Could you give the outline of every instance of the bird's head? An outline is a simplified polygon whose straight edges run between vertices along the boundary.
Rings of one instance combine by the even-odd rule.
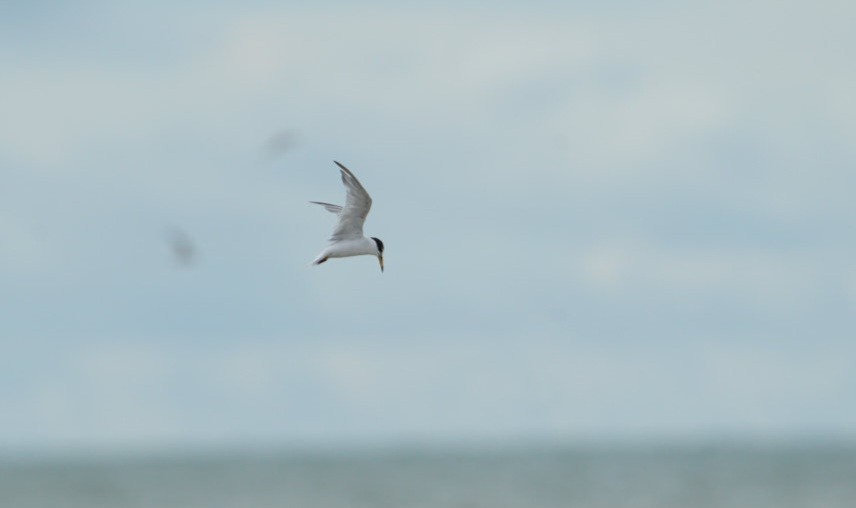
[[[383,242],[379,239],[375,237],[370,237],[374,242],[376,246],[376,255],[379,261],[380,267],[383,273],[384,267],[384,262],[383,258],[384,246]]]

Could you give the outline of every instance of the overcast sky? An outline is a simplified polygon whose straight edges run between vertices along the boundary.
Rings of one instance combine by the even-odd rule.
[[[411,442],[768,437],[783,439],[856,437],[856,201],[856,66],[856,6],[848,1],[623,2],[441,2],[437,3],[265,2],[5,2],[0,23],[0,450],[108,449],[245,444],[310,445]],[[375,199],[365,230],[386,244],[386,273],[371,256],[308,266],[330,234],[335,218],[307,200],[344,201],[334,159],[349,165]]]

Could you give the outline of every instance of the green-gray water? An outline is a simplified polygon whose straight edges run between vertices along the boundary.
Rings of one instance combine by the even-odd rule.
[[[841,508],[856,506],[856,450],[830,447],[794,449],[694,449],[598,450],[590,449],[493,453],[404,453],[329,455],[296,454],[195,458],[53,461],[4,461],[0,467],[0,506],[7,508],[217,508],[316,507],[333,508],[394,507],[538,508],[557,507],[604,508],[644,507],[671,508],[788,508],[792,507]]]

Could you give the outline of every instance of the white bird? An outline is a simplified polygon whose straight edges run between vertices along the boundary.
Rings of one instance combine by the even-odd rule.
[[[385,244],[379,239],[374,237],[366,238],[363,234],[363,225],[372,205],[372,199],[364,188],[351,171],[339,162],[333,161],[340,169],[341,177],[346,189],[346,201],[344,207],[323,202],[311,201],[310,203],[321,205],[330,212],[338,215],[338,221],[329,240],[331,244],[319,254],[312,264],[317,265],[325,262],[329,259],[362,255],[372,255],[377,256],[382,272],[384,268],[383,252]]]

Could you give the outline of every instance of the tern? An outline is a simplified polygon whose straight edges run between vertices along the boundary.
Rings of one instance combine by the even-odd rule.
[[[363,233],[363,226],[372,204],[372,199],[362,185],[350,170],[341,163],[334,161],[340,170],[341,177],[346,189],[346,199],[344,207],[324,202],[310,201],[310,203],[321,205],[328,211],[338,216],[338,221],[329,240],[331,244],[322,251],[312,263],[312,265],[319,265],[331,258],[338,258],[363,255],[372,255],[377,257],[382,273],[384,269],[383,253],[385,244],[379,239],[374,237],[366,238]]]

